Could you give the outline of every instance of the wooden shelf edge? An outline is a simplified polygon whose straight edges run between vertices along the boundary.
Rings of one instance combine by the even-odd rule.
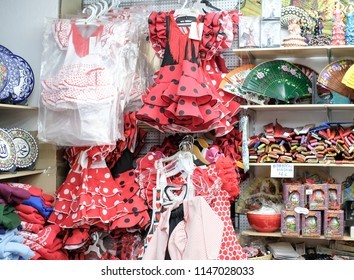
[[[323,236],[323,235],[319,237],[303,236],[287,236],[281,235],[281,233],[279,231],[267,233],[268,232],[258,232],[254,230],[250,229],[248,230],[240,231],[241,235],[247,236],[266,237],[270,237],[287,238],[306,239],[311,239],[330,240],[337,240],[350,241],[354,241],[354,238],[349,237],[351,236],[346,235],[345,234],[343,238],[327,238]]]
[[[36,107],[21,105],[4,104],[0,104],[0,109],[4,109],[19,110],[38,110],[38,108]]]
[[[30,171],[32,170],[28,170],[24,171],[17,171],[16,173],[12,173],[8,172],[0,173],[0,180],[3,180],[8,179],[21,177],[28,176],[32,175],[41,174],[45,171],[43,170],[36,170]]]

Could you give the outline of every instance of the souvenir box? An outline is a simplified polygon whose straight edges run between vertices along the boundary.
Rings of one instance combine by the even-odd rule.
[[[324,213],[323,224],[324,234],[325,238],[332,238],[330,239],[337,238],[343,238],[344,232],[344,211],[342,210],[325,210]]]
[[[292,210],[297,207],[305,207],[305,186],[301,184],[292,184],[288,183],[290,184],[283,184],[283,197],[284,205],[286,210]]]
[[[321,217],[322,215],[321,211],[309,211],[308,214],[301,214],[301,236],[317,237],[321,236],[322,221]]]
[[[341,184],[329,184],[327,185],[328,191],[328,209],[333,210],[338,210],[341,208],[342,198]]]
[[[306,184],[306,188],[305,193],[306,191],[308,209],[311,210],[327,210],[328,208],[328,188],[326,184]]]
[[[261,21],[259,16],[240,16],[239,19],[239,47],[242,48],[258,48],[261,46],[260,39],[260,23]]]
[[[261,47],[264,48],[280,47],[281,43],[281,25],[280,21],[263,21],[265,20],[261,21]]]
[[[280,20],[281,16],[282,2],[281,0],[262,0],[262,19],[273,20]]]
[[[281,210],[281,235],[284,236],[300,236],[300,229],[301,223],[300,218],[300,214],[292,210]]]

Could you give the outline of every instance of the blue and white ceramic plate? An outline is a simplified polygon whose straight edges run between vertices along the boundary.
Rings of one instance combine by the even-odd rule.
[[[19,69],[17,65],[17,61],[13,58],[13,53],[8,53],[5,49],[5,53],[0,51],[0,63],[6,67],[6,74],[7,80],[6,84],[0,92],[0,100],[4,100],[12,96],[13,90],[15,87],[19,85],[20,81],[20,74]]]
[[[0,52],[10,54],[11,56],[12,52],[10,50],[2,45],[0,45]]]
[[[33,90],[34,86],[34,74],[32,69],[27,61],[21,57],[17,55],[13,55],[13,59],[17,64],[19,70],[20,78],[18,86],[14,87],[11,96],[11,103],[19,103],[27,99],[31,94]]]
[[[15,145],[10,135],[6,130],[2,129],[0,129],[0,171],[8,171],[15,168],[16,166],[16,150]]]
[[[38,157],[38,147],[36,142],[33,136],[27,131],[23,129],[19,128],[12,128],[8,130],[8,132],[12,138],[12,140],[15,146],[16,152],[16,168],[26,168],[30,166],[34,165]]]

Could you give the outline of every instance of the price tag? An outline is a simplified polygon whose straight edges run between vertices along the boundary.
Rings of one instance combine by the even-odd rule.
[[[289,163],[273,163],[271,166],[271,177],[274,178],[293,178],[294,176],[294,165]]]

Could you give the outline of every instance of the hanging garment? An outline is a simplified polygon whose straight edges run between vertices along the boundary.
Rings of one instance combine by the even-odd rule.
[[[228,17],[224,13],[212,13],[205,15],[199,15],[196,22],[197,26],[203,26],[203,34],[206,38],[213,37],[215,45],[211,44],[210,40],[195,40],[190,38],[190,29],[186,34],[181,30],[172,13],[153,12],[149,17],[150,29],[150,38],[155,50],[163,59],[160,69],[153,84],[148,88],[143,100],[144,104],[137,114],[137,118],[164,132],[201,132],[215,129],[218,134],[224,134],[232,129],[230,111],[224,103],[222,98],[217,90],[216,81],[212,82],[200,63],[200,51],[202,43],[206,44],[205,48],[212,49],[215,53],[227,39],[227,35],[232,36],[232,32],[227,33],[223,32],[222,25],[219,21],[213,21],[213,17]],[[210,31],[209,23],[218,25],[218,32],[214,33]],[[234,109],[233,114],[238,110]]]
[[[191,199],[183,201],[184,216],[184,220],[180,222],[172,232],[171,237],[169,234],[169,220],[172,210],[176,205],[169,207],[166,211],[162,213],[159,224],[148,245],[143,258],[144,260],[153,259],[151,260],[164,259],[167,247],[172,260],[194,260],[217,259],[222,240],[223,230],[223,224],[219,217],[214,213],[210,207],[202,197],[195,197]]]

